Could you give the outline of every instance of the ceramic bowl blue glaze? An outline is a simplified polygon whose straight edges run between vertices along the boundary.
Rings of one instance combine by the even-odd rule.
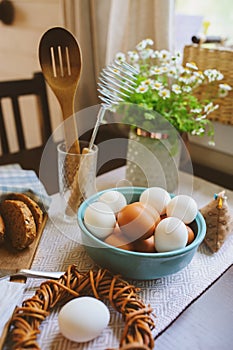
[[[107,269],[115,274],[119,274],[126,278],[141,280],[150,280],[176,273],[188,265],[191,261],[197,249],[205,237],[206,229],[205,220],[199,211],[191,226],[195,234],[195,238],[193,242],[184,248],[170,252],[156,253],[147,253],[128,251],[109,245],[97,238],[85,227],[83,219],[86,208],[93,202],[97,201],[99,196],[103,193],[114,189],[109,189],[97,193],[90,197],[82,203],[78,211],[78,223],[81,230],[82,242],[89,256],[100,266]],[[125,195],[127,199],[127,203],[138,201],[141,193],[145,190],[145,188],[139,187],[123,187],[116,189]]]

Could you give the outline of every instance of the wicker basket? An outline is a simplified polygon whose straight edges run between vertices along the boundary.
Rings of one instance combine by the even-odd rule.
[[[224,75],[224,79],[220,83],[227,83],[233,88],[233,50],[223,47],[209,48],[199,45],[185,45],[184,52],[183,63],[191,62],[195,62],[200,70],[211,69],[217,69]],[[219,108],[213,112],[209,114],[208,118],[212,120],[218,121],[222,123],[229,124],[233,124],[233,89],[232,89],[226,97],[216,99],[215,103],[219,104]],[[197,94],[200,99],[204,97],[204,91],[207,87],[203,86],[198,89]],[[212,96],[217,96],[218,84],[216,84],[213,88],[211,92]]]

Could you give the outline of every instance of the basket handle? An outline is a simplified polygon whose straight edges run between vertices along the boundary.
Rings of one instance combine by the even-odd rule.
[[[202,34],[204,35],[196,35],[191,37],[192,42],[196,44],[200,44],[214,43],[224,45],[224,44],[226,40],[227,39],[220,36],[214,36],[206,35]]]

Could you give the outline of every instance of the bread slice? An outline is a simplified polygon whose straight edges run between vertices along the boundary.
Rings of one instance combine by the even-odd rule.
[[[16,200],[5,200],[1,203],[0,210],[5,224],[6,232],[6,236],[10,241],[11,245],[17,250],[21,250],[29,246],[34,240],[37,234],[35,221],[31,212],[27,205],[24,202]]]
[[[2,217],[0,214],[0,246],[2,242],[3,244],[5,237],[5,225]]]
[[[43,222],[43,213],[41,209],[37,203],[35,201],[25,194],[21,193],[12,193],[7,196],[7,199],[15,200],[19,200],[25,203],[28,207],[33,215],[36,226],[37,232],[38,232]]]

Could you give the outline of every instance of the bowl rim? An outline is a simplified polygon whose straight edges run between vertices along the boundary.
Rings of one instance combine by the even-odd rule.
[[[199,210],[195,219],[198,229],[202,228],[199,233],[195,238],[193,242],[183,248],[172,251],[164,252],[157,252],[151,253],[130,251],[113,246],[103,241],[89,232],[84,223],[83,219],[85,211],[89,204],[90,204],[97,200],[99,196],[106,192],[110,191],[115,190],[125,193],[132,194],[132,192],[135,194],[140,194],[148,187],[141,187],[134,186],[130,187],[118,187],[110,188],[103,190],[97,192],[83,201],[78,210],[77,216],[80,229],[89,237],[97,243],[103,245],[102,248],[106,248],[110,250],[116,251],[120,253],[128,254],[132,256],[154,258],[159,258],[176,257],[174,256],[185,254],[199,246],[202,242],[206,234],[206,223],[203,216]],[[169,193],[172,198],[177,195]],[[93,248],[97,248],[102,249],[99,247],[93,246]]]

